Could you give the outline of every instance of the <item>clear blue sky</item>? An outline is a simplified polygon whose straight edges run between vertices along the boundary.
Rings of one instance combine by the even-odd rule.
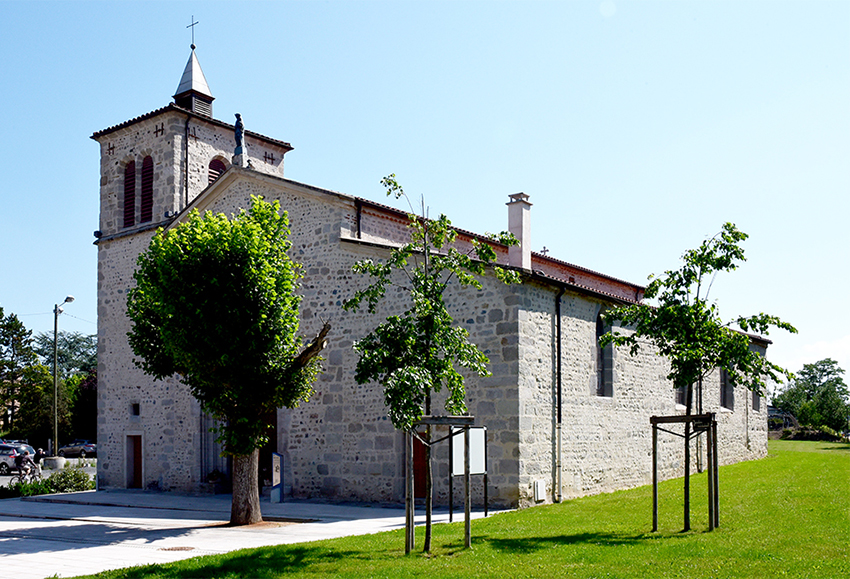
[[[0,107],[4,112],[0,157],[4,162],[0,219],[0,305],[35,331],[52,331],[52,306],[70,293],[77,297],[59,320],[62,329],[96,333],[96,253],[92,232],[98,228],[99,149],[90,134],[169,104],[189,55],[190,19],[194,14],[198,57],[215,98],[214,116],[228,122],[240,111],[248,129],[291,143],[296,148],[285,157],[288,178],[386,203],[379,179],[394,171],[410,195],[423,194],[433,216],[445,212],[458,227],[483,232],[507,229],[507,195],[520,191],[530,194],[533,249],[549,248],[555,257],[637,283],[679,265],[679,257],[731,220],[752,237],[745,244],[748,260],[737,272],[719,277],[712,291],[724,318],[766,311],[797,325],[800,335],[772,334],[771,359],[794,370],[829,355],[850,372],[850,316],[847,312],[850,250],[850,1],[615,2],[0,2],[4,26],[0,41]]]

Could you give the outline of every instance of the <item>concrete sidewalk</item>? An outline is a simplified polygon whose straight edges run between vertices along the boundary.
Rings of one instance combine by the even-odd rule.
[[[369,534],[404,527],[404,509],[400,508],[298,501],[273,504],[266,498],[260,500],[265,523],[248,527],[233,528],[225,526],[230,516],[231,495],[194,495],[126,490],[108,490],[0,500],[0,568],[3,576],[19,579],[40,579],[53,576],[70,577],[112,569],[155,563],[164,563],[202,555],[220,554],[240,549],[303,542],[347,536]],[[434,522],[448,522],[447,510],[435,512]],[[417,525],[424,523],[424,512],[417,510]],[[462,521],[464,513],[455,511],[454,521]],[[475,519],[484,513],[473,513]]]

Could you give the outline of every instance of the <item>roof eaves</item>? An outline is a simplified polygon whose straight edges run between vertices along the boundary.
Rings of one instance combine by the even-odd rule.
[[[171,223],[173,219],[166,219],[155,223],[150,222],[131,228],[119,231],[115,233],[97,238],[93,243],[95,246],[105,242],[157,229],[161,227],[165,227]]]
[[[92,139],[96,140],[101,137],[137,123],[171,111],[178,112],[223,128],[234,129],[234,125],[229,124],[214,118],[202,115],[178,106],[171,102],[169,105],[111,127],[96,132],[91,135]],[[246,130],[245,134],[264,141],[268,143],[274,144],[289,151],[294,149],[290,143],[271,138],[261,134]]]
[[[525,270],[511,267],[511,269],[515,269],[519,272],[546,283],[552,284],[581,293],[602,297],[624,304],[638,304],[642,302],[637,299],[626,298],[622,296],[600,290],[552,276],[540,270],[533,270],[530,274]]]
[[[536,252],[532,252],[532,257],[541,260],[561,265],[610,280],[616,282],[624,284],[641,290],[642,291],[646,289],[645,286],[638,285],[594,270],[580,266],[542,254]]]

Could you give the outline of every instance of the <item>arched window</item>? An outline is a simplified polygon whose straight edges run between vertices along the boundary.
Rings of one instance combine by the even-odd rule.
[[[131,161],[125,166],[124,185],[124,190],[123,225],[125,228],[135,225],[135,162]]]
[[[142,171],[140,223],[150,222],[152,220],[153,200],[153,162],[151,156],[146,156],[143,161]]]
[[[214,183],[226,170],[225,163],[218,159],[213,159],[209,165],[209,184]]]
[[[597,317],[596,326],[596,351],[597,373],[597,387],[596,392],[597,396],[606,397],[613,397],[613,345],[610,344],[603,349],[599,344],[599,338],[607,332],[602,315],[601,311]]]

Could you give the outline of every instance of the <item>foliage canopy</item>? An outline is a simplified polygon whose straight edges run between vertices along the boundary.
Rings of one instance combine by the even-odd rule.
[[[844,371],[835,360],[827,358],[812,364],[805,364],[802,370],[796,373],[794,381],[781,393],[774,398],[773,403],[779,409],[793,414],[802,425],[814,427],[826,426],[840,432],[848,429],[848,420],[850,420],[850,393],[842,377]]]
[[[53,360],[53,335],[45,333],[35,337],[14,314],[5,315],[0,307],[0,403],[6,410],[3,414],[5,427],[10,438],[29,440],[34,445],[45,445],[53,433],[54,382],[50,370]],[[63,348],[63,333],[59,333],[59,342],[60,378],[58,382],[58,404],[57,419],[61,432],[76,434],[94,439],[96,435],[96,376],[80,374],[66,380],[69,374],[62,371],[62,360],[87,360],[74,371],[93,371],[96,364],[96,354],[95,337],[73,333],[65,344],[89,344],[84,348]],[[80,382],[90,383],[93,378],[93,394],[77,405]],[[73,353],[63,359],[68,352]]]
[[[458,366],[481,376],[489,375],[487,368],[488,359],[478,347],[468,341],[468,332],[455,324],[442,295],[452,281],[479,289],[483,288],[479,279],[496,260],[496,252],[490,244],[472,238],[469,250],[463,251],[454,246],[458,234],[444,214],[434,221],[427,218],[423,215],[409,214],[409,242],[391,251],[389,259],[381,263],[368,259],[357,262],[353,271],[372,277],[372,283],[342,304],[346,310],[356,310],[366,303],[369,313],[375,313],[389,286],[396,286],[409,294],[409,308],[402,314],[390,316],[356,344],[355,348],[360,355],[355,375],[358,384],[376,381],[383,385],[385,402],[392,424],[399,429],[407,429],[428,410],[432,393],[447,389],[446,410],[453,415],[466,413],[464,381]],[[393,174],[381,180],[389,196],[407,197]],[[516,271],[493,265],[495,276],[506,284],[520,281]],[[518,242],[509,232],[490,236],[495,243],[514,246]]]
[[[160,380],[178,373],[206,412],[224,422],[218,431],[227,453],[238,455],[250,454],[267,440],[267,426],[258,418],[280,407],[294,407],[310,396],[314,380],[321,366],[317,350],[306,356],[298,334],[300,296],[296,294],[301,268],[286,255],[290,246],[288,216],[280,213],[279,202],[269,203],[253,196],[251,207],[230,219],[222,214],[192,212],[184,222],[168,232],[158,231],[147,250],[139,256],[135,276],[136,286],[128,294],[128,314],[133,324],[128,336],[140,369]]]
[[[2,307],[0,307],[0,405],[8,411],[3,412],[3,416],[6,426],[10,426],[9,422],[14,422],[14,418],[20,386],[29,368],[38,362],[33,346],[32,332],[26,328],[16,315],[12,313],[5,315]]]
[[[57,350],[58,372],[59,376],[64,379],[74,374],[90,374],[95,372],[97,367],[97,336],[84,334],[77,332],[59,331],[57,337]],[[40,332],[34,336],[34,350],[45,366],[52,367],[54,356],[54,336],[52,332]]]
[[[679,269],[667,271],[660,277],[651,276],[644,298],[656,300],[657,305],[635,304],[609,309],[603,315],[608,324],[617,322],[634,330],[625,335],[615,328],[600,338],[600,345],[628,346],[632,355],[637,354],[643,341],[648,341],[670,360],[671,370],[667,377],[678,387],[688,388],[689,411],[692,386],[716,368],[725,369],[735,384],[763,393],[766,379],[776,380],[790,374],[752,349],[749,332],[767,336],[772,326],[796,333],[795,328],[777,317],[762,313],[747,317],[741,316],[725,324],[721,319],[716,304],[708,302],[711,287],[717,273],[736,270],[739,263],[745,260],[743,249],[740,245],[748,236],[731,223],[725,223],[719,233],[702,243],[698,248],[686,251],[682,258],[683,264]],[[733,329],[734,324],[740,331]]]

